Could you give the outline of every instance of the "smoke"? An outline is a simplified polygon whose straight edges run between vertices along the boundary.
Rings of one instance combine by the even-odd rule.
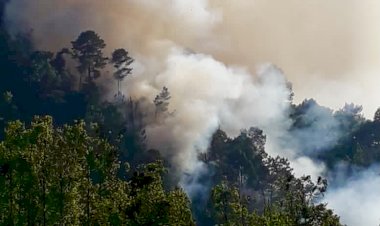
[[[187,172],[196,168],[198,154],[206,151],[211,137],[219,126],[231,136],[237,136],[241,128],[253,125],[262,128],[269,133],[278,129],[283,131],[282,124],[287,121],[285,114],[287,110],[290,92],[287,88],[286,81],[283,75],[271,67],[258,74],[257,80],[243,69],[228,67],[207,55],[201,54],[187,54],[174,49],[169,55],[163,71],[156,75],[153,82],[158,87],[167,86],[172,94],[169,111],[176,112],[171,117],[167,117],[162,124],[148,127],[147,131],[151,146],[159,147],[170,152],[165,155],[172,155],[173,150],[177,151],[173,157],[175,158],[173,162],[178,164]]]
[[[376,94],[380,64],[378,60],[380,56],[380,28],[377,22],[380,18],[380,2],[375,0],[362,1],[348,0],[310,0],[306,1],[300,0],[277,1],[273,0],[258,0],[252,1],[242,0],[231,2],[227,0],[213,0],[212,4],[223,9],[223,22],[220,28],[222,34],[228,33],[228,54],[222,50],[217,56],[225,61],[247,65],[252,65],[252,63],[271,62],[283,69],[292,83],[296,94],[295,101],[301,101],[306,97],[312,97],[322,104],[337,109],[347,102],[363,103],[365,116],[371,118],[375,110],[380,104],[379,98]],[[370,100],[366,97],[374,95],[378,97]],[[334,98],[330,98],[334,89]]]
[[[335,116],[333,110],[319,105],[313,100],[306,100],[301,104],[302,112],[302,118],[296,121],[297,127],[290,132],[290,137],[294,137],[293,138],[295,142],[288,144],[293,146],[296,150],[302,150],[302,153],[309,154],[317,153],[325,150],[336,145],[339,140],[343,135],[343,129],[341,123]]]
[[[33,0],[13,0],[7,10],[8,20],[13,30],[33,28],[35,40],[39,47],[57,49],[72,40],[84,29],[94,29],[109,42],[109,50],[119,47],[127,47],[134,54],[140,53],[149,54],[155,41],[168,41],[193,50],[211,55],[217,60],[230,65],[245,65],[253,74],[258,64],[271,62],[284,70],[292,83],[296,94],[296,102],[308,97],[313,97],[322,104],[336,109],[347,102],[363,103],[365,116],[371,118],[376,109],[380,104],[380,97],[367,99],[367,95],[376,96],[378,76],[380,69],[380,41],[380,28],[377,24],[380,18],[380,2],[375,0],[362,1],[350,0],[307,0],[291,0],[284,2],[273,0],[239,0],[232,2],[228,0],[198,0],[194,1],[176,0],[153,1],[149,0],[112,0],[108,1],[92,0]],[[332,89],[336,90],[334,98],[330,98]]]
[[[288,157],[297,175],[309,174],[315,177],[324,173],[324,165],[314,161],[305,155],[306,152],[333,144],[339,137],[336,124],[322,112],[310,110],[311,120],[318,119],[307,130],[290,133],[289,104],[290,91],[286,79],[280,70],[266,63],[271,62],[283,69],[294,86],[295,93],[301,94],[297,99],[302,99],[306,96],[314,96],[323,103],[334,107],[341,106],[350,99],[365,104],[372,112],[380,103],[374,98],[368,103],[368,92],[374,89],[376,83],[372,75],[380,69],[373,59],[380,57],[380,53],[373,51],[372,38],[380,38],[380,28],[373,30],[371,24],[380,6],[378,2],[370,1],[366,3],[350,0],[321,1],[317,0],[304,1],[300,0],[279,1],[271,0],[192,0],[106,0],[12,0],[6,11],[6,21],[11,32],[30,31],[38,48],[56,50],[68,45],[81,32],[88,29],[96,30],[107,43],[107,54],[117,48],[126,48],[135,59],[133,75],[123,83],[123,92],[128,96],[153,100],[163,86],[168,87],[172,97],[168,110],[174,113],[157,124],[148,125],[147,131],[149,146],[158,148],[182,175],[182,183],[190,194],[203,189],[196,181],[197,176],[207,173],[207,169],[197,159],[198,154],[206,151],[214,131],[220,127],[231,136],[237,135],[241,129],[255,126],[263,129],[267,137],[266,149],[270,154]],[[316,135],[327,129],[334,135],[319,139]],[[306,147],[301,141],[309,140]],[[330,97],[334,89],[334,98]]]
[[[337,187],[333,187],[329,189],[324,201],[328,202],[328,207],[333,209],[341,218],[343,223],[351,226],[372,225],[378,225],[380,221],[380,199],[378,192],[380,189],[380,167],[373,167],[352,177],[345,179],[346,183]]]
[[[226,43],[232,43],[236,37],[227,35],[223,29],[229,27],[222,21],[232,15],[226,10],[230,3],[224,2],[216,5],[205,0],[192,1],[180,0],[163,2],[128,0],[95,1],[85,0],[81,1],[71,0],[60,1],[42,0],[37,1],[14,0],[7,7],[7,18],[10,29],[16,32],[20,29],[26,31],[31,28],[36,45],[41,48],[58,49],[66,45],[80,32],[86,29],[95,29],[108,43],[108,52],[117,47],[127,47],[136,59],[135,74],[125,85],[124,92],[136,98],[144,97],[152,100],[163,86],[168,86],[173,98],[170,104],[171,110],[176,112],[174,116],[169,118],[162,124],[148,127],[149,144],[162,150],[164,156],[172,159],[181,172],[191,174],[199,169],[197,155],[206,150],[213,132],[220,126],[232,136],[236,135],[242,127],[258,126],[263,129],[268,136],[267,151],[272,154],[280,154],[294,161],[296,171],[315,175],[321,173],[321,167],[313,164],[311,160],[290,149],[284,152],[279,141],[285,137],[290,124],[287,117],[289,92],[284,76],[279,71],[267,66],[259,72],[256,79],[251,72],[256,70],[249,65],[255,62],[237,61],[235,65],[244,65],[239,67],[233,66],[233,60],[229,60],[239,55],[246,57],[239,45],[236,49],[232,46],[222,47]],[[188,54],[183,49],[189,49],[203,54]]]
[[[280,154],[290,158],[298,158],[293,150],[279,152],[281,145],[276,144],[283,137],[290,125],[287,112],[289,92],[285,79],[280,71],[261,69],[256,79],[252,74],[257,73],[257,65],[262,64],[252,53],[261,51],[257,42],[246,39],[256,36],[262,28],[260,24],[250,24],[252,12],[240,17],[236,10],[251,9],[255,12],[264,5],[258,2],[254,4],[249,1],[239,1],[240,4],[232,4],[228,1],[215,1],[199,0],[195,1],[177,0],[167,0],[160,2],[145,0],[113,0],[109,1],[41,0],[37,1],[13,0],[7,7],[8,22],[10,29],[16,32],[20,29],[27,30],[31,28],[36,45],[41,48],[58,49],[66,45],[85,29],[94,29],[106,40],[109,52],[118,47],[126,47],[136,59],[134,76],[126,83],[124,92],[134,97],[146,97],[152,100],[163,86],[168,86],[172,95],[171,108],[176,111],[176,116],[165,122],[165,126],[150,128],[152,145],[167,146],[168,153],[174,149],[195,151],[185,151],[176,157],[184,168],[191,168],[187,160],[196,158],[196,154],[207,149],[208,141],[212,133],[219,125],[233,136],[242,128],[257,126],[263,129],[268,135],[268,151],[274,154]],[[188,132],[179,138],[176,127],[187,128]],[[183,49],[189,49],[193,52],[203,54],[187,54]],[[177,135],[178,143],[173,141],[173,135]],[[247,25],[252,25],[253,29],[246,29]],[[267,46],[264,41],[259,46]],[[170,132],[162,133],[162,129]],[[267,35],[272,37],[271,31]],[[162,134],[157,136],[152,134]]]

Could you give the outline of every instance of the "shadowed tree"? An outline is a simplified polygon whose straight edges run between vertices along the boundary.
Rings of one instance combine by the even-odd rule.
[[[81,74],[80,81],[80,86],[82,82],[82,75],[87,73],[88,82],[92,82],[92,81],[100,76],[100,69],[104,68],[107,63],[107,58],[103,56],[102,50],[104,49],[106,45],[103,39],[100,38],[98,34],[93,31],[89,30],[81,33],[78,38],[74,41],[72,43],[73,58],[78,60],[79,62],[78,70]]]
[[[375,113],[374,116],[374,117],[373,121],[378,122],[380,122],[380,108],[378,108]]]
[[[164,113],[168,111],[169,101],[171,97],[167,87],[163,87],[162,91],[155,97],[154,102],[156,108],[155,113],[155,118],[159,117],[157,116]]]
[[[66,65],[66,61],[64,57],[65,54],[70,54],[70,53],[69,49],[65,48],[64,48],[57,52],[55,58],[53,59],[51,63],[57,71],[59,73],[64,73]]]
[[[129,56],[127,51],[124,49],[116,49],[112,54],[111,62],[117,70],[114,73],[114,77],[117,81],[118,88],[117,92],[117,96],[121,96],[120,85],[121,81],[132,72],[132,68],[129,67],[132,63],[134,60]]]
[[[53,58],[53,53],[49,52],[41,51],[35,51],[31,56],[31,73],[29,77],[29,83],[34,82],[39,83],[43,89],[48,90],[46,89],[52,88],[57,79],[57,74],[54,68],[50,63]]]

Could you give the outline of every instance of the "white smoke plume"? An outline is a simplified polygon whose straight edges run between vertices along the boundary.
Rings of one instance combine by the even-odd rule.
[[[286,81],[282,74],[270,67],[258,74],[257,80],[243,69],[228,67],[209,56],[201,54],[187,54],[174,49],[168,57],[164,70],[157,75],[152,83],[158,87],[167,86],[172,94],[169,111],[175,111],[174,115],[167,118],[161,125],[149,127],[147,131],[150,138],[150,144],[164,150],[169,150],[168,155],[173,155],[174,163],[179,164],[184,171],[188,172],[196,169],[198,154],[207,150],[212,134],[220,127],[232,136],[238,135],[240,129],[253,125],[262,128],[271,137],[271,131],[285,131],[287,124],[286,112],[288,107],[288,97],[291,93],[287,88]],[[177,153],[172,152],[177,149]]]
[[[281,71],[270,65],[258,66],[270,61],[284,69],[295,86],[295,92],[302,90],[308,95],[316,83],[322,88],[336,80],[339,74],[349,75],[346,70],[359,70],[354,61],[364,62],[367,58],[349,58],[358,51],[352,42],[363,39],[352,37],[351,26],[360,24],[355,16],[351,24],[346,22],[352,12],[358,8],[357,0],[336,0],[323,3],[319,0],[302,1],[298,0],[281,1],[267,0],[191,0],[21,0],[11,0],[6,12],[9,29],[13,32],[32,30],[32,35],[37,46],[44,49],[57,50],[68,45],[80,32],[90,29],[95,30],[107,43],[107,54],[116,48],[126,48],[136,60],[133,75],[124,82],[123,93],[134,98],[142,97],[153,100],[163,86],[168,87],[172,97],[169,107],[174,114],[159,124],[150,125],[147,129],[149,146],[158,148],[184,174],[196,175],[206,171],[197,158],[198,154],[206,151],[213,133],[219,126],[231,136],[237,135],[241,129],[256,126],[264,130],[267,137],[266,150],[273,155],[279,155],[289,158],[297,175],[310,174],[315,177],[323,173],[324,165],[313,161],[304,154],[300,144],[284,146],[284,142],[292,143],[294,134],[287,133],[291,123],[289,119],[289,91],[287,81]],[[189,192],[199,189],[197,184],[187,184],[183,182]],[[346,97],[359,92],[352,92],[352,82],[348,91],[336,97]],[[323,74],[322,79],[310,79],[307,75]],[[336,101],[341,105],[348,100],[340,99]],[[371,3],[372,9],[378,3]],[[361,57],[366,51],[359,51]],[[348,81],[355,77],[350,75]],[[359,11],[364,11],[362,6]]]
[[[169,41],[193,50],[211,55],[216,59],[229,65],[233,64],[244,65],[253,73],[257,64],[271,62],[284,70],[292,83],[296,93],[295,99],[299,101],[306,97],[312,97],[322,104],[335,108],[341,107],[346,102],[362,103],[366,117],[371,117],[380,103],[376,85],[378,81],[377,75],[380,71],[380,27],[377,23],[380,19],[380,2],[376,0],[359,1],[355,0],[290,0],[286,1],[268,0],[237,0],[232,2],[228,0],[197,0],[193,1],[179,0],[111,0],[107,1],[95,0],[12,0],[7,12],[13,30],[33,28],[36,42],[39,46],[57,49],[74,39],[83,29],[93,29],[99,32],[108,42],[110,50],[117,47],[127,47],[131,52],[148,54],[152,49],[152,41],[162,40]],[[333,99],[331,97],[331,90],[335,90]],[[377,97],[368,99],[368,94]]]
[[[324,201],[328,202],[328,207],[334,210],[341,218],[343,223],[351,226],[374,225],[372,226],[379,225],[380,219],[380,197],[378,193],[380,189],[380,167],[372,167],[372,168],[349,178],[345,178],[345,183],[337,187],[330,188],[328,191]]]
[[[23,0],[14,0],[7,6],[7,16],[10,29],[15,31],[33,29],[32,33],[36,43],[40,48],[58,49],[66,45],[85,29],[95,29],[108,43],[108,52],[117,47],[126,47],[136,59],[135,74],[125,84],[124,92],[135,98],[143,97],[153,99],[163,86],[167,86],[172,95],[170,109],[176,111],[175,116],[167,120],[163,125],[149,128],[148,132],[150,144],[168,152],[163,154],[172,157],[184,171],[195,170],[197,154],[206,150],[211,134],[220,126],[232,136],[236,135],[242,128],[257,126],[265,131],[268,137],[267,151],[272,154],[280,154],[301,165],[300,172],[316,175],[322,173],[322,166],[306,166],[313,162],[293,150],[283,151],[278,141],[284,138],[290,125],[288,117],[288,98],[290,94],[284,77],[281,72],[265,65],[254,77],[257,70],[253,58],[249,57],[252,61],[233,62],[230,57],[236,58],[238,53],[245,57],[244,52],[251,52],[247,48],[243,51],[237,46],[227,46],[238,38],[222,29],[231,26],[227,20],[231,15],[229,8],[235,6],[226,1],[217,2],[204,0],[191,1],[181,0],[165,0],[160,2],[148,0],[112,0],[108,1],[44,0],[33,1]],[[196,54],[186,53],[185,49],[189,49]],[[245,35],[242,30],[241,39]],[[247,2],[246,6],[253,6]]]

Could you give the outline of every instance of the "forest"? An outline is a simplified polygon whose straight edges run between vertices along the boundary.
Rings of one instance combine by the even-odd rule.
[[[266,150],[267,137],[264,131],[255,125],[246,125],[237,136],[230,136],[221,127],[214,132],[206,151],[198,154],[197,159],[208,172],[189,179],[198,189],[190,189],[183,186],[183,175],[179,175],[171,156],[148,145],[149,136],[146,131],[148,125],[162,123],[176,113],[170,110],[172,95],[169,87],[164,86],[154,99],[135,99],[123,93],[121,86],[134,76],[133,57],[126,48],[115,49],[109,56],[104,52],[107,44],[95,30],[85,30],[58,52],[43,51],[36,48],[28,33],[10,35],[1,18],[0,34],[0,225],[206,225],[244,226],[253,225],[262,226],[311,225],[336,226],[343,225],[339,217],[323,198],[339,174],[347,178],[380,162],[380,108],[371,120],[364,118],[361,105],[348,104],[336,111],[320,105],[314,99],[307,99],[299,104],[293,103],[291,87],[289,82],[289,117],[292,123],[288,131],[299,143],[310,141],[303,146],[306,157],[325,165],[327,174],[313,178],[309,175],[299,176],[295,174],[290,161],[286,157],[269,154]],[[106,74],[105,69],[112,71],[111,78],[116,85],[110,90],[99,82]],[[104,92],[112,92],[113,98],[104,99]],[[3,13],[5,1],[0,1],[0,9]],[[339,130],[339,139],[333,139],[336,135]],[[321,142],[311,142],[317,137]],[[343,161],[345,167],[338,167]]]

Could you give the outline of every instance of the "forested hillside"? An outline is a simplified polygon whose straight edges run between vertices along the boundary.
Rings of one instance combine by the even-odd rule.
[[[380,162],[380,109],[371,120],[365,119],[360,106],[349,104],[337,111],[321,106],[311,98],[299,104],[293,103],[292,95],[288,96],[289,117],[291,124],[287,132],[293,137],[291,142],[284,141],[282,148],[298,148],[307,157],[325,166],[325,173],[314,178],[309,175],[295,175],[291,163],[286,157],[266,152],[267,135],[258,125],[245,125],[237,136],[230,137],[221,127],[213,133],[207,149],[196,156],[206,173],[200,173],[195,177],[180,174],[174,157],[167,153],[164,146],[161,151],[151,147],[146,129],[148,125],[160,125],[177,112],[170,110],[172,95],[169,87],[164,86],[154,99],[134,98],[122,92],[121,86],[134,76],[133,57],[126,48],[115,49],[108,57],[105,50],[107,43],[95,30],[85,30],[58,52],[42,51],[36,48],[29,34],[10,35],[2,22],[0,31],[0,225],[239,225],[243,226],[254,225],[320,225],[329,226],[342,225],[339,216],[332,211],[323,198],[330,185],[338,186],[338,180],[344,180],[375,165]],[[113,88],[103,85],[103,80],[115,82]],[[171,136],[183,131],[170,131]],[[0,1],[1,10],[6,2]],[[105,98],[110,92],[113,98]]]

